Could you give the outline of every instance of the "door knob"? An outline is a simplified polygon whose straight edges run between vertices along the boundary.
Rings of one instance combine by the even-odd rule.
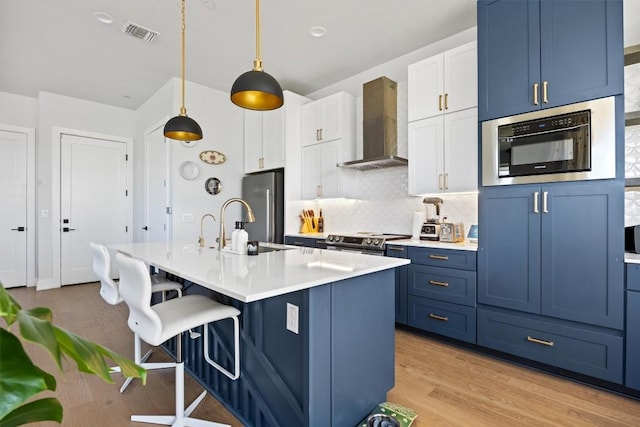
[[[146,226],[142,227],[143,230],[147,231],[148,230],[148,226]]]

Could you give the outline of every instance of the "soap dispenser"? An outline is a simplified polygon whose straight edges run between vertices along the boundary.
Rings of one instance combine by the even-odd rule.
[[[247,247],[248,235],[244,227],[244,222],[240,221],[236,221],[234,230],[231,237],[232,243],[232,251],[236,253],[243,254],[247,254]]]

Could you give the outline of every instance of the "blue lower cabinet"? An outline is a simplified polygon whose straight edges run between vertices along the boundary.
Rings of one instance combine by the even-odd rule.
[[[476,342],[476,308],[439,301],[432,299],[409,295],[408,301],[409,303],[408,325],[427,331],[464,341],[472,343]]]
[[[406,265],[395,268],[395,310],[396,314],[395,319],[396,323],[406,325],[408,317],[408,294],[407,290],[408,286],[408,266]],[[386,256],[400,258],[408,258],[408,249],[406,246],[396,245],[387,245],[386,250]]]
[[[307,247],[312,247],[312,248],[316,247],[316,240],[318,239],[305,237],[289,236],[285,236],[285,244],[290,245],[300,246]]]
[[[625,384],[627,387],[640,390],[640,292],[631,291],[627,291],[627,301],[626,346],[626,369]]]
[[[433,267],[415,264],[411,264],[408,269],[409,275],[408,293],[413,295],[436,299],[442,301],[466,305],[474,308],[476,304],[476,272],[472,271],[447,268]]]
[[[615,383],[622,384],[623,376],[623,337],[615,331],[608,333],[601,328],[584,327],[583,325],[554,321],[553,319],[487,308],[479,306],[477,310],[477,344],[507,353]]]

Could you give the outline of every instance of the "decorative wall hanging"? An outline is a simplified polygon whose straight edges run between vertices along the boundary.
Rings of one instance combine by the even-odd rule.
[[[225,162],[226,158],[224,154],[220,152],[212,150],[202,151],[199,155],[200,159],[204,162],[210,164],[221,164]]]

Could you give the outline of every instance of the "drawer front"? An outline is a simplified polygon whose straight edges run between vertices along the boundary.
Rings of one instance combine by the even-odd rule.
[[[409,264],[409,282],[408,293],[414,295],[474,307],[476,306],[476,271],[460,270],[447,268],[433,267],[414,264]]]
[[[626,286],[628,290],[640,291],[640,264],[630,263],[626,263]]]
[[[410,295],[408,300],[409,304],[408,323],[411,326],[448,337],[472,343],[476,343],[476,309],[470,307],[458,305]]]
[[[409,247],[409,256],[412,263],[441,267],[462,269],[469,270],[476,270],[476,252],[471,251],[415,247]]]
[[[553,322],[545,319],[535,319],[489,310],[479,307],[477,311],[477,320],[478,324],[477,337],[478,344],[490,348],[605,380],[621,384],[623,375],[623,337]]]

